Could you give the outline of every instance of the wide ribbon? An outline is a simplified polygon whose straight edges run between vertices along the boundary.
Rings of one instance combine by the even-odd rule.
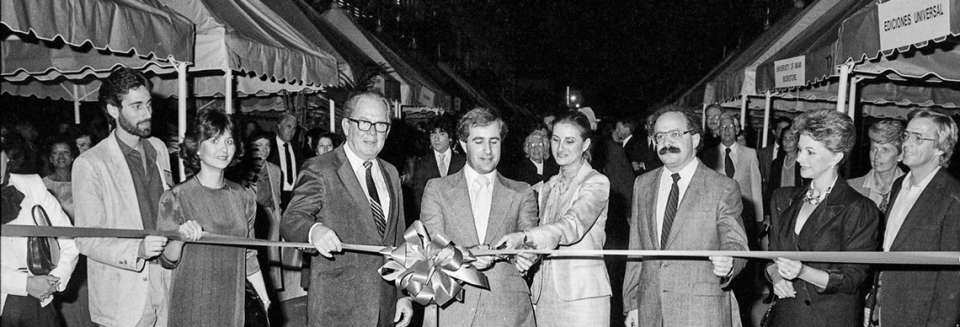
[[[465,283],[489,290],[488,279],[470,263],[476,260],[468,249],[455,244],[438,232],[431,238],[420,221],[415,221],[404,233],[405,244],[382,252],[389,261],[378,270],[385,280],[394,282],[397,287],[411,296],[413,300],[422,305],[434,304],[443,305],[455,299],[462,302],[462,288]]]

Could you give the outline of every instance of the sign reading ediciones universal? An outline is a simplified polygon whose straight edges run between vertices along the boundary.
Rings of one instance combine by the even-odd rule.
[[[922,42],[942,37],[950,33],[950,5],[952,0],[892,0],[878,5],[879,35],[881,50],[889,50]]]
[[[806,81],[805,74],[805,68],[806,64],[805,60],[805,56],[800,56],[779,60],[774,61],[775,76],[775,88],[781,88],[796,87],[805,85]]]

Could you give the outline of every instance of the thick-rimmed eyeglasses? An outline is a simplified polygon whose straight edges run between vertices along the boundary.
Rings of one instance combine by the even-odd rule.
[[[920,145],[923,141],[927,141],[936,142],[936,139],[930,138],[925,138],[922,134],[915,132],[905,131],[901,133],[901,137],[904,143],[908,142],[916,145]]]
[[[668,140],[672,142],[676,142],[680,140],[683,135],[689,134],[693,132],[691,129],[686,131],[680,131],[660,132],[654,134],[654,140],[656,144],[663,144],[664,140]]]
[[[383,133],[387,132],[392,124],[384,122],[372,122],[364,120],[356,120],[358,119],[346,118],[351,122],[355,123],[360,131],[369,131],[372,126],[375,128],[376,132]]]

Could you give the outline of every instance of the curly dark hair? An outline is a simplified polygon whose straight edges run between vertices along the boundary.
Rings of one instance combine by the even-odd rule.
[[[153,86],[152,82],[148,79],[139,71],[125,67],[121,67],[112,72],[107,78],[102,81],[102,85],[99,90],[98,100],[101,108],[104,112],[111,126],[116,126],[116,120],[108,113],[107,108],[108,104],[119,108],[122,107],[122,96],[126,94],[131,90],[140,87],[145,87],[148,91],[152,90]]]
[[[234,138],[234,144],[236,151],[232,159],[230,166],[236,165],[240,161],[243,156],[244,150],[244,146],[242,146],[233,121],[230,116],[221,111],[210,109],[203,109],[198,112],[196,117],[191,126],[188,130],[183,143],[181,144],[179,155],[184,161],[184,166],[189,175],[193,175],[200,171],[200,160],[198,152],[200,144],[204,141],[218,137],[229,131]]]

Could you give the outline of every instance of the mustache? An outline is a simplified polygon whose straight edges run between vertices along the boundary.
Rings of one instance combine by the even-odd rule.
[[[659,154],[662,155],[669,153],[680,153],[681,151],[678,147],[672,146],[668,146],[664,147],[659,150]]]

